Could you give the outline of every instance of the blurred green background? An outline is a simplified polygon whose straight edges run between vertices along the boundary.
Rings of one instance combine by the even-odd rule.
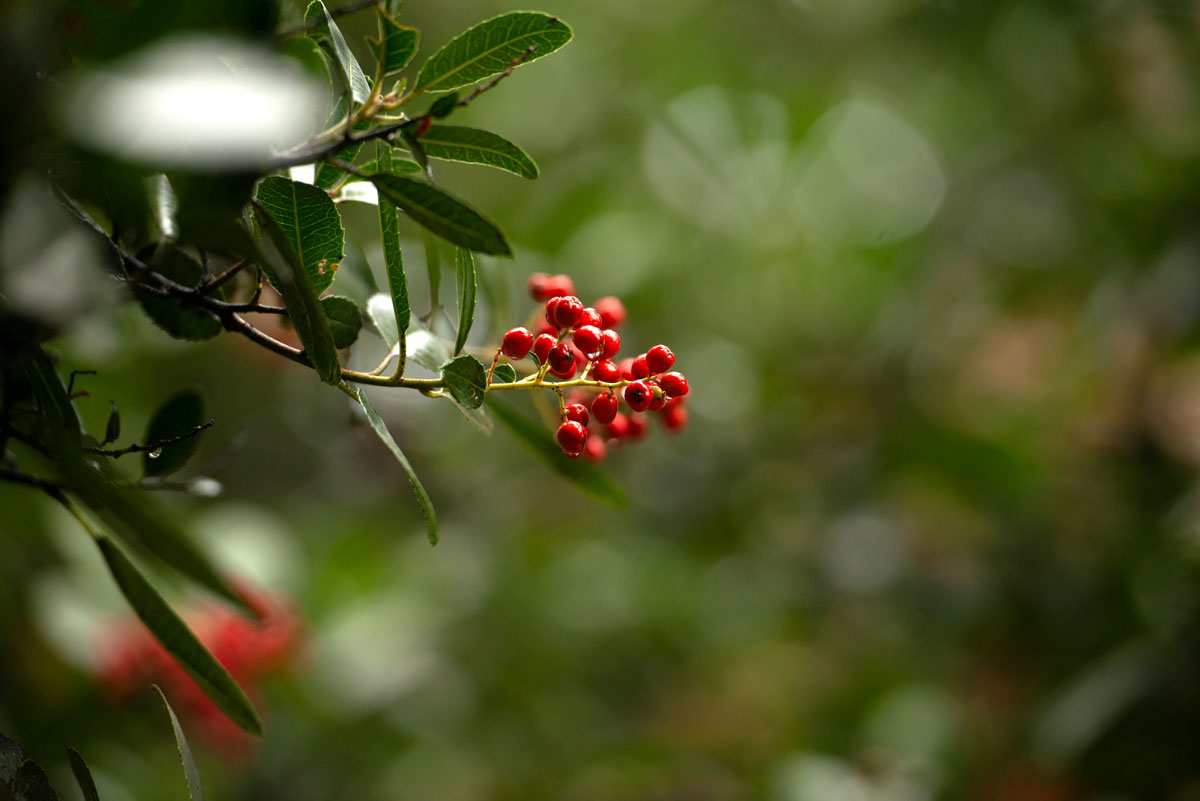
[[[630,509],[611,511],[582,497],[502,432],[486,438],[445,403],[397,392],[376,401],[428,487],[443,521],[442,544],[431,550],[405,478],[337,394],[306,371],[226,335],[196,346],[168,339],[133,306],[68,297],[69,329],[54,345],[68,367],[97,369],[78,408],[95,431],[117,401],[129,440],[173,391],[200,387],[215,419],[191,471],[221,482],[219,498],[165,498],[203,544],[256,584],[290,599],[305,627],[291,669],[261,685],[268,736],[236,760],[195,741],[210,798],[891,801],[934,799],[1200,799],[1200,350],[1200,5],[1182,2],[959,2],[955,0],[546,0],[576,33],[564,51],[519,71],[456,118],[520,143],[542,167],[537,182],[457,164],[439,168],[439,182],[488,212],[510,235],[516,259],[482,261],[488,301],[472,341],[481,346],[529,313],[523,282],[535,269],[572,274],[585,301],[613,293],[627,302],[626,352],[669,343],[692,386],[690,428],[612,453],[606,467],[630,490]],[[0,484],[0,730],[23,742],[72,798],[63,748],[72,744],[87,757],[106,801],[181,798],[185,790],[167,721],[148,691],[116,705],[96,686],[93,664],[125,609],[84,531],[36,492]],[[424,54],[480,19],[513,9],[502,1],[408,2],[400,20],[421,29]],[[7,164],[10,194],[0,227],[10,253],[41,207],[23,164]],[[75,36],[19,3],[8,35]],[[413,297],[426,298],[419,236],[406,228]],[[348,228],[363,241],[375,224],[374,208],[345,206]],[[348,258],[347,292],[364,264],[383,280],[378,248]],[[347,35],[372,32],[369,12],[343,19]]]

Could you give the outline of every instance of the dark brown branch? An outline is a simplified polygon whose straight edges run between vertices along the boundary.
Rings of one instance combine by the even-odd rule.
[[[213,426],[215,421],[211,419],[207,422],[196,426],[190,431],[180,435],[164,439],[157,442],[145,445],[136,443],[121,449],[87,448],[88,452],[95,453],[113,458],[119,458],[130,453],[143,452],[153,452],[167,446],[193,437]]]

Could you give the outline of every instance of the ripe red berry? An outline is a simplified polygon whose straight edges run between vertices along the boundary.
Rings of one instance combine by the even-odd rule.
[[[556,321],[556,310],[562,299],[556,296],[550,298],[546,303],[544,311],[544,318],[549,325],[556,331],[558,327]]]
[[[582,325],[576,328],[572,336],[574,343],[584,355],[590,358],[595,358],[601,354],[603,347],[602,333],[600,329],[592,325]]]
[[[631,440],[636,441],[642,439],[645,435],[648,427],[644,414],[631,414],[629,417],[628,430],[625,438]]]
[[[575,286],[572,279],[568,276],[563,274],[556,274],[558,275],[549,276],[545,284],[547,293],[552,297],[556,296],[561,297],[575,295]]]
[[[644,382],[640,381],[634,381],[625,387],[623,395],[626,402],[629,406],[631,410],[639,412],[644,411],[649,407],[652,399],[652,392],[650,386]]]
[[[590,421],[590,415],[586,406],[581,403],[573,403],[565,405],[564,412],[567,420],[577,422],[586,427]]]
[[[598,312],[593,307],[585,307],[578,322],[577,326],[590,325],[600,328],[603,328],[602,319]]]
[[[648,408],[649,411],[656,412],[663,410],[669,400],[660,387],[652,384],[652,398]]]
[[[584,446],[583,453],[583,457],[589,461],[595,463],[603,461],[607,453],[607,447],[603,439],[600,437],[589,436]]]
[[[597,421],[603,424],[608,424],[612,423],[618,412],[619,402],[615,394],[606,392],[596,396],[591,405],[591,412]]]
[[[528,277],[527,288],[529,293],[533,300],[537,302],[544,302],[553,296],[548,289],[548,283],[550,276],[543,272],[535,272]]]
[[[556,337],[557,331],[544,317],[538,319],[537,329],[533,332],[535,335],[546,334],[550,334]]]
[[[646,363],[650,372],[655,374],[662,373],[670,369],[674,363],[675,357],[671,350],[663,345],[656,345],[649,350],[646,354]]]
[[[647,377],[650,373],[647,361],[647,354],[644,353],[634,358],[630,368],[630,374],[633,379],[641,379]]]
[[[634,359],[631,357],[620,360],[617,364],[621,374],[621,377],[626,380],[633,380],[632,369]]]
[[[615,363],[606,359],[597,362],[594,364],[591,375],[595,380],[607,383],[614,383],[620,380],[620,370]]]
[[[501,351],[511,359],[518,360],[523,358],[529,353],[534,341],[533,335],[523,327],[515,327],[506,332],[502,338]]]
[[[603,329],[602,334],[603,348],[602,357],[606,359],[611,359],[618,351],[620,347],[621,341],[620,335],[614,330],[610,329]]]
[[[573,328],[578,324],[584,308],[581,301],[577,297],[571,296],[566,296],[558,299],[556,304],[552,299],[553,307],[548,303],[547,310],[547,319],[559,329],[568,329]]]
[[[665,394],[669,397],[681,397],[688,394],[689,388],[686,378],[683,374],[676,372],[669,372],[662,375],[658,378],[658,383]]]
[[[557,375],[564,373],[574,374],[576,367],[575,355],[572,349],[568,343],[563,342],[554,345],[549,351],[547,358],[551,370]]]
[[[689,419],[689,412],[682,398],[672,398],[667,404],[664,410],[660,413],[659,418],[663,426],[669,431],[677,431],[685,427]]]
[[[607,296],[596,301],[594,307],[601,317],[603,328],[616,328],[623,324],[626,318],[626,311],[622,302],[617,297]]]
[[[555,335],[543,333],[536,338],[531,349],[533,353],[541,364],[546,363],[549,353],[556,343],[556,339]]]
[[[620,440],[627,437],[629,432],[629,417],[622,413],[618,412],[612,421],[606,425],[605,431],[608,437],[612,439]]]
[[[577,458],[581,453],[588,435],[586,427],[577,422],[569,420],[561,424],[557,430],[556,438],[560,446],[566,455],[571,458]]]

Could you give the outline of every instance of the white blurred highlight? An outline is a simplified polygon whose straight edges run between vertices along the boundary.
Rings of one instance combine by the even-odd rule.
[[[104,69],[81,74],[74,79],[62,112],[68,129],[79,141],[130,161],[168,166],[210,168],[260,165],[275,150],[297,144],[312,134],[313,109],[325,104],[324,88],[307,77],[298,65],[266,49],[235,40],[187,37],[163,40]]]

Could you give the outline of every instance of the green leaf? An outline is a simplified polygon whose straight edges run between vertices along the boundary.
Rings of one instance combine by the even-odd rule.
[[[82,445],[82,431],[77,413],[48,355],[40,348],[33,346],[21,351],[20,359],[24,373],[38,402],[48,428],[47,436],[54,450],[63,449],[72,454],[78,454]]]
[[[308,359],[323,381],[332,385],[340,384],[340,366],[329,323],[311,282],[307,279],[302,262],[289,241],[286,232],[261,205],[256,205],[254,210],[256,222],[266,235],[258,248],[258,263],[273,277]]]
[[[148,426],[144,441],[147,446],[189,433],[205,422],[203,398],[195,390],[186,390],[171,397],[159,407]],[[199,435],[195,435],[142,454],[144,474],[148,477],[168,475],[182,467],[198,447]]]
[[[368,38],[367,43],[381,68],[377,74],[380,79],[387,75],[403,69],[417,52],[420,37],[418,29],[400,24],[382,8],[377,6],[380,37],[378,40]]]
[[[399,338],[396,315],[393,309],[393,301],[387,294],[379,293],[368,299],[367,306],[367,313],[379,334],[390,349],[397,346]]]
[[[439,98],[431,105],[427,113],[434,118],[439,119],[447,117],[454,111],[457,106],[459,97],[458,92],[455,92]]]
[[[203,794],[195,761],[185,735],[178,718],[161,688],[156,683],[153,688],[160,698],[170,718],[188,787],[189,799],[193,801],[203,801]]]
[[[141,574],[125,554],[108,537],[98,536],[97,543],[110,572],[130,606],[152,634],[197,683],[206,695],[236,724],[249,733],[262,737],[263,731],[261,720],[242,689],[201,643],[194,634]]]
[[[12,801],[58,801],[57,794],[51,785],[45,772],[39,765],[27,759],[19,768],[13,780],[12,795]]]
[[[555,444],[552,433],[520,413],[505,403],[491,399],[488,406],[500,422],[529,450],[570,481],[579,489],[596,500],[614,507],[621,508],[629,505],[624,490],[606,473],[594,464],[581,460],[570,460],[563,455],[561,449]]]
[[[115,401],[111,401],[112,409],[106,425],[106,431],[105,438],[102,445],[106,445],[113,442],[118,439],[120,435],[121,425],[119,410]]]
[[[421,172],[422,168],[415,162],[405,158],[398,158],[392,153],[390,160],[390,165],[386,168],[382,167],[379,160],[371,160],[358,166],[359,171],[368,175],[384,173],[397,174],[413,174]],[[354,177],[350,183],[364,179]]]
[[[188,340],[206,340],[221,333],[222,325],[219,319],[209,311],[184,302],[181,298],[163,297],[146,292],[140,292],[135,289],[134,293],[147,315],[160,328],[173,337]],[[172,247],[163,253],[154,266],[155,270],[175,282],[190,287],[198,286],[203,274],[203,268],[196,260],[178,248]]]
[[[415,321],[409,327],[406,344],[407,348],[406,352],[408,360],[436,373],[440,373],[444,365],[451,361],[450,343],[432,333]],[[466,419],[486,434],[491,434],[494,428],[493,424],[483,409],[473,406],[474,398],[468,398],[468,403],[464,404],[452,393],[444,395],[463,415]]]
[[[475,25],[449,42],[426,61],[420,72],[415,89],[429,91],[447,91],[472,84],[506,70],[531,47],[537,48],[520,63],[528,63],[551,53],[570,41],[573,33],[568,26],[554,17],[538,12],[510,12]]]
[[[303,266],[303,271],[318,296],[333,283],[335,266],[344,259],[345,231],[336,205],[326,192],[314,185],[292,181],[276,175],[264,179],[258,186],[257,199],[279,225]]]
[[[349,347],[356,341],[362,326],[362,315],[356,304],[349,298],[341,296],[330,296],[320,299],[329,323],[335,346],[340,349]]]
[[[452,196],[436,188],[412,179],[393,175],[375,175],[371,179],[380,193],[416,222],[453,244],[475,251],[497,255],[511,255],[511,250],[503,235],[497,227],[478,212]]]
[[[380,193],[379,204],[379,212],[383,252],[397,336],[389,345],[394,347],[399,341],[401,334],[407,330],[411,315],[411,310],[401,248],[399,238],[399,227],[396,204]],[[387,143],[377,141],[376,152],[379,168],[386,173],[390,173],[392,168],[391,149]]]
[[[433,125],[420,141],[427,155],[432,158],[491,166],[530,179],[538,178],[538,168],[531,158],[517,146],[500,136],[490,132],[466,127],[443,125]]]
[[[432,546],[438,543],[438,524],[436,514],[431,501],[410,463],[391,435],[382,419],[371,404],[365,392],[360,388],[356,392],[360,404],[372,429],[400,464],[416,496],[425,518],[428,538]]]
[[[0,786],[11,788],[14,779],[24,759],[23,749],[20,744],[5,735],[0,734]]]
[[[325,161],[316,163],[313,185],[322,190],[328,190],[340,181],[347,178],[348,174],[343,170]],[[341,160],[348,163],[353,163],[362,148],[363,144],[360,140],[332,153]],[[368,121],[363,121],[353,126],[352,131],[360,133],[369,129],[372,124]],[[349,180],[353,180],[353,176],[349,176]]]
[[[344,82],[350,89],[353,100],[357,103],[365,103],[370,93],[370,87],[362,70],[346,42],[341,32],[321,0],[313,0],[306,10],[305,21],[310,29],[310,36],[328,48],[339,67]]]
[[[517,378],[517,373],[514,367],[509,364],[498,364],[493,371],[491,383],[509,383],[514,382]]]
[[[477,409],[483,404],[487,385],[487,370],[477,358],[467,353],[456,357],[441,367],[447,389],[453,398],[468,409]]]
[[[459,320],[454,349],[454,355],[461,353],[473,324],[476,300],[477,280],[474,257],[471,251],[461,248],[456,248],[456,281],[458,290]]]
[[[427,182],[432,184],[434,179],[432,169],[420,140],[416,137],[415,132],[406,128],[400,130],[401,137],[413,158],[423,171]]]
[[[70,765],[85,801],[99,801],[99,796],[90,770],[79,752],[73,748],[69,747],[67,749]]]

